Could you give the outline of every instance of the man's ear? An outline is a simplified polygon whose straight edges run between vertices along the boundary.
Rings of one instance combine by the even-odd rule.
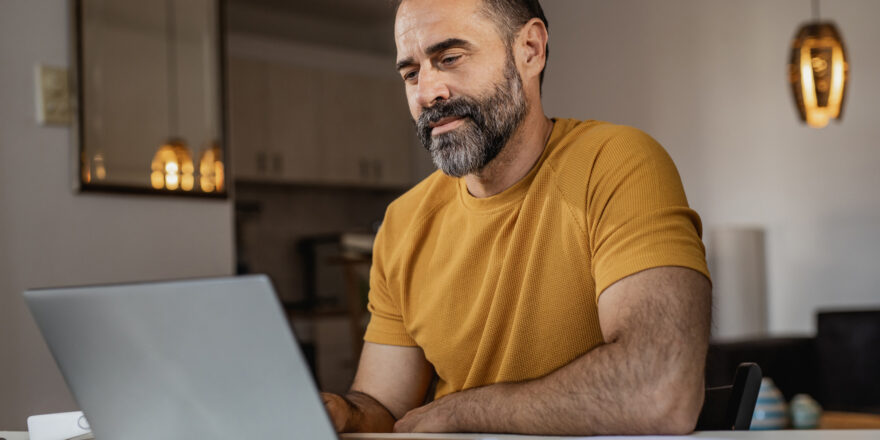
[[[547,29],[542,20],[538,18],[531,18],[521,29],[517,36],[514,49],[517,57],[518,66],[523,77],[526,78],[538,77],[546,64],[546,50],[547,42],[549,37]]]

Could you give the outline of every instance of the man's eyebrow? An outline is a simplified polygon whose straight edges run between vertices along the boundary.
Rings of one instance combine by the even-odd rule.
[[[432,56],[437,53],[441,52],[450,48],[457,47],[468,49],[472,47],[471,43],[465,40],[457,38],[450,38],[434,44],[428,47],[425,52],[428,56]]]
[[[468,49],[472,47],[471,43],[465,40],[458,38],[449,38],[434,44],[433,44],[427,48],[425,52],[429,57],[450,48],[457,47]],[[396,65],[397,71],[405,67],[415,64],[415,61],[413,57],[407,57],[397,62]]]
[[[396,70],[400,70],[404,68],[415,64],[414,58],[412,57],[407,57],[407,58],[397,61],[396,66]]]

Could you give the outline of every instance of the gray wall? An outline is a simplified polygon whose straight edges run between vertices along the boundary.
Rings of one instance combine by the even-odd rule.
[[[70,161],[74,145],[69,128],[42,127],[35,123],[34,65],[41,64],[68,66],[70,43],[67,0],[3,0],[0,15],[0,429],[26,429],[27,415],[72,410],[76,407],[20,296],[29,287],[220,275],[233,273],[232,217],[231,202],[225,201],[114,195],[79,195],[71,191]]]
[[[880,97],[880,28],[876,24],[880,3],[874,0],[839,0],[821,2],[823,16],[836,20],[846,44],[851,63],[851,77],[843,122],[817,131],[799,123],[785,75],[790,42],[799,24],[810,18],[810,2],[803,0],[681,0],[643,1],[543,0],[551,30],[550,58],[543,99],[549,114],[587,119],[599,119],[636,126],[652,134],[669,150],[680,169],[690,203],[702,216],[706,230],[723,225],[758,225],[767,231],[769,327],[773,333],[813,331],[815,310],[822,308],[880,307],[880,196],[880,131],[877,108]]]

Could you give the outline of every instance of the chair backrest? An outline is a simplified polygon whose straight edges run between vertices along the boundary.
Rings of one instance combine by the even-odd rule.
[[[760,387],[762,376],[760,367],[754,363],[742,363],[737,367],[733,385],[710,388],[707,387],[703,407],[699,416],[696,428],[698,430],[748,430],[750,425]]]
[[[880,366],[880,310],[861,310],[855,311],[820,312],[817,316],[816,348],[818,365],[818,392],[815,396],[826,411],[866,412],[880,412],[880,381],[878,375]]]

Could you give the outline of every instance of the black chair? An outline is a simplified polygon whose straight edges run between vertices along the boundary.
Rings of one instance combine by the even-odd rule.
[[[750,425],[758,395],[762,378],[761,368],[756,363],[741,363],[737,368],[732,385],[711,388],[707,388],[704,403],[697,422],[696,430],[748,430]]]

